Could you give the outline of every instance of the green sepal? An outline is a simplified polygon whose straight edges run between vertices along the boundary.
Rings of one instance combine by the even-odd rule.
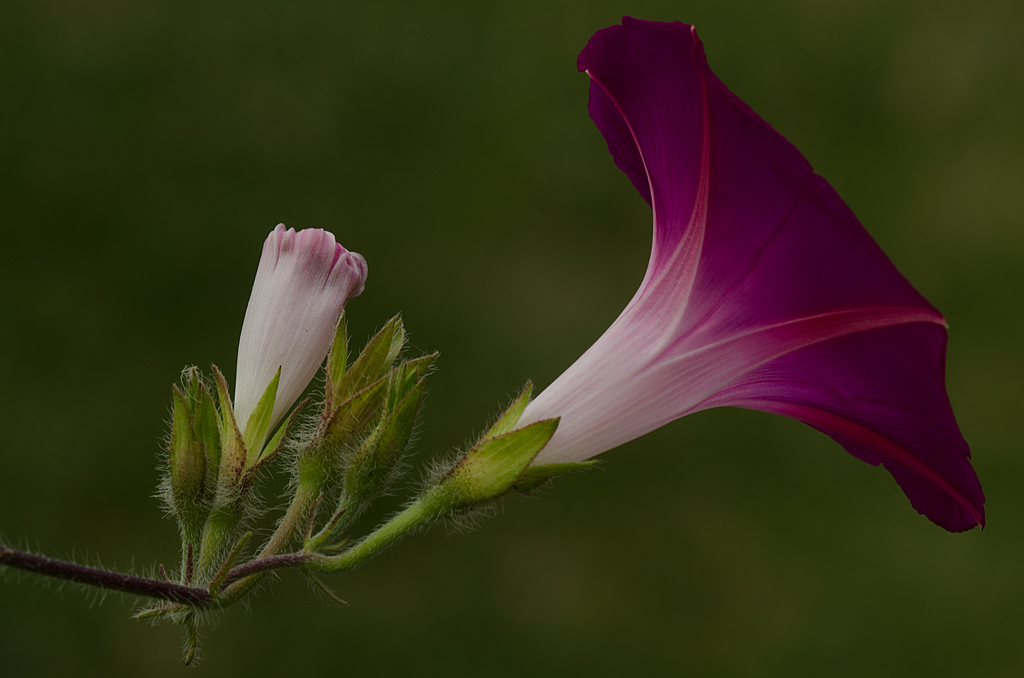
[[[200,385],[195,403],[195,410],[193,418],[193,424],[195,439],[203,446],[206,463],[206,496],[211,497],[215,494],[221,456],[221,445],[217,410],[211,395],[205,385]]]
[[[400,352],[404,344],[406,335],[400,317],[396,315],[371,339],[358,357],[339,380],[332,382],[330,404],[333,408],[350,398],[384,376]]]
[[[542,486],[555,476],[565,473],[590,468],[599,464],[596,460],[581,462],[569,462],[545,464],[528,467],[514,484],[512,490],[522,494],[528,494]]]
[[[171,438],[169,450],[170,482],[172,502],[179,519],[190,523],[196,521],[196,514],[202,512],[201,504],[205,489],[206,461],[202,445],[194,438],[192,412],[185,394],[174,384],[172,390],[173,405]]]
[[[181,380],[185,387],[185,395],[188,403],[195,403],[198,397],[199,392],[202,385],[202,380],[199,368],[195,366],[189,366],[183,369]]]
[[[484,435],[481,440],[485,440],[505,434],[513,430],[521,417],[523,412],[530,401],[533,385],[529,380],[525,385],[521,393],[510,405],[506,410]]]
[[[325,427],[327,440],[334,446],[355,436],[361,435],[363,431],[379,417],[386,399],[388,379],[385,377],[378,380],[354,395],[338,406],[327,422]]]
[[[345,492],[363,503],[371,501],[385,489],[411,437],[425,384],[425,379],[420,379],[412,391],[405,396],[388,417],[366,440],[349,462],[345,476]]]
[[[493,438],[486,439],[479,443],[464,456],[441,482],[440,486],[451,503],[451,508],[468,507],[495,499],[510,491],[536,456],[550,440],[558,426],[559,418],[540,421]]]
[[[404,379],[403,389],[407,393],[423,378],[427,375],[434,362],[439,356],[438,352],[433,353],[405,362]]]
[[[326,381],[326,394],[327,398],[326,407],[331,410],[333,404],[332,400],[334,396],[335,386],[342,383],[347,368],[348,352],[348,347],[347,329],[345,319],[345,313],[343,309],[338,319],[335,335],[327,358]]]
[[[220,420],[219,429],[221,448],[220,470],[218,476],[218,484],[233,495],[246,464],[247,458],[245,443],[237,425],[233,412],[233,408],[225,378],[216,365],[212,366],[220,404]]]
[[[389,387],[388,401],[385,408],[387,412],[393,411],[397,406],[419,383],[428,373],[433,363],[439,355],[436,351],[435,353],[408,361],[401,365],[401,369],[393,370],[390,376],[391,380]]]
[[[276,399],[281,373],[280,366],[268,385],[250,416],[244,428],[244,442],[247,453],[246,466],[254,464],[260,456],[270,423]]]
[[[300,488],[315,496],[323,492],[327,486],[337,480],[342,467],[340,462],[352,451],[369,429],[378,425],[387,395],[388,377],[383,377],[340,404],[331,412],[327,412],[321,421],[313,440],[297,457],[295,473]]]
[[[343,489],[334,518],[314,537],[306,540],[306,547],[317,551],[330,548],[329,544],[369,506],[371,502],[387,490],[400,468],[400,462],[411,437],[425,385],[425,378],[421,378],[397,405],[389,413],[385,412],[382,419],[362,442],[356,452],[348,458],[343,475]]]
[[[378,444],[379,448],[375,455],[380,460],[394,461],[400,456],[407,446],[412,434],[425,386],[425,377],[421,377],[412,388],[394,408],[383,426]]]
[[[284,422],[278,428],[271,439],[266,443],[261,454],[248,468],[247,472],[252,472],[262,467],[271,461],[280,451],[284,440],[291,429],[299,413],[307,406],[311,399],[306,398],[296,406]]]

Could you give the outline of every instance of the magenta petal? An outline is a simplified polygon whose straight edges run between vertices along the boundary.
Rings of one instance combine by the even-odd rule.
[[[916,509],[947,529],[959,532],[984,523],[984,494],[968,459],[970,451],[956,424],[943,384],[946,335],[941,326],[915,323],[851,334],[798,350],[755,369],[701,405],[701,409],[723,404],[789,415],[831,435],[852,454],[869,463],[886,467],[904,490]]]
[[[757,409],[797,418],[833,436],[857,458],[887,467],[918,510],[950,531],[984,523],[983,495],[944,389],[945,328],[941,315],[904,279],[828,183],[814,172],[800,153],[732,93],[711,73],[693,27],[629,19],[596,33],[579,57],[579,67],[592,77],[589,108],[617,164],[654,209],[654,237],[647,275],[633,300],[596,344],[527,408],[522,423],[561,415],[560,428],[538,458],[539,463],[585,459],[692,412],[722,404]]]

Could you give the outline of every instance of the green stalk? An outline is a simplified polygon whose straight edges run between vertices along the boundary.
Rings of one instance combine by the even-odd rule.
[[[443,489],[435,487],[422,496],[415,502],[347,551],[337,556],[327,556],[307,551],[285,554],[262,554],[257,558],[232,570],[224,580],[229,584],[216,601],[219,606],[225,607],[235,602],[249,591],[265,573],[271,570],[298,566],[314,571],[330,573],[346,571],[355,567],[384,551],[404,537],[424,527],[438,518],[450,507],[450,500]]]
[[[353,568],[385,550],[404,537],[416,531],[439,518],[450,504],[444,497],[444,492],[435,487],[379,528],[348,550],[338,556],[318,556],[306,563],[306,567],[322,572],[342,572]]]

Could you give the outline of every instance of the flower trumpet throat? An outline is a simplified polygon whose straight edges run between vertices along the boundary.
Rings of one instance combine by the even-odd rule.
[[[590,77],[589,111],[616,163],[653,209],[653,238],[650,261],[640,288],[606,333],[524,410],[523,424],[560,416],[562,424],[535,463],[583,461],[691,413],[719,406],[748,408],[790,416],[830,435],[858,459],[887,468],[916,509],[944,528],[958,532],[984,523],[984,496],[944,388],[946,322],[897,270],[837,194],[796,149],[725,86],[710,69],[693,26],[626,19],[621,24],[597,31],[579,57],[578,68]]]

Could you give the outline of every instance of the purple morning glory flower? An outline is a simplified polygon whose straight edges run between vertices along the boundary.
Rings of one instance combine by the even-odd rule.
[[[618,165],[653,209],[654,231],[650,262],[640,288],[620,316],[586,353],[527,407],[520,424],[561,416],[559,428],[535,464],[585,460],[688,414],[713,407],[732,406],[788,415],[828,434],[860,460],[887,468],[907,495],[913,507],[947,530],[960,531],[984,524],[984,496],[944,388],[946,324],[940,313],[900,274],[826,180],[816,174],[801,153],[741,101],[711,72],[693,26],[624,19],[622,24],[597,31],[579,57],[578,67],[591,77],[589,110]]]

